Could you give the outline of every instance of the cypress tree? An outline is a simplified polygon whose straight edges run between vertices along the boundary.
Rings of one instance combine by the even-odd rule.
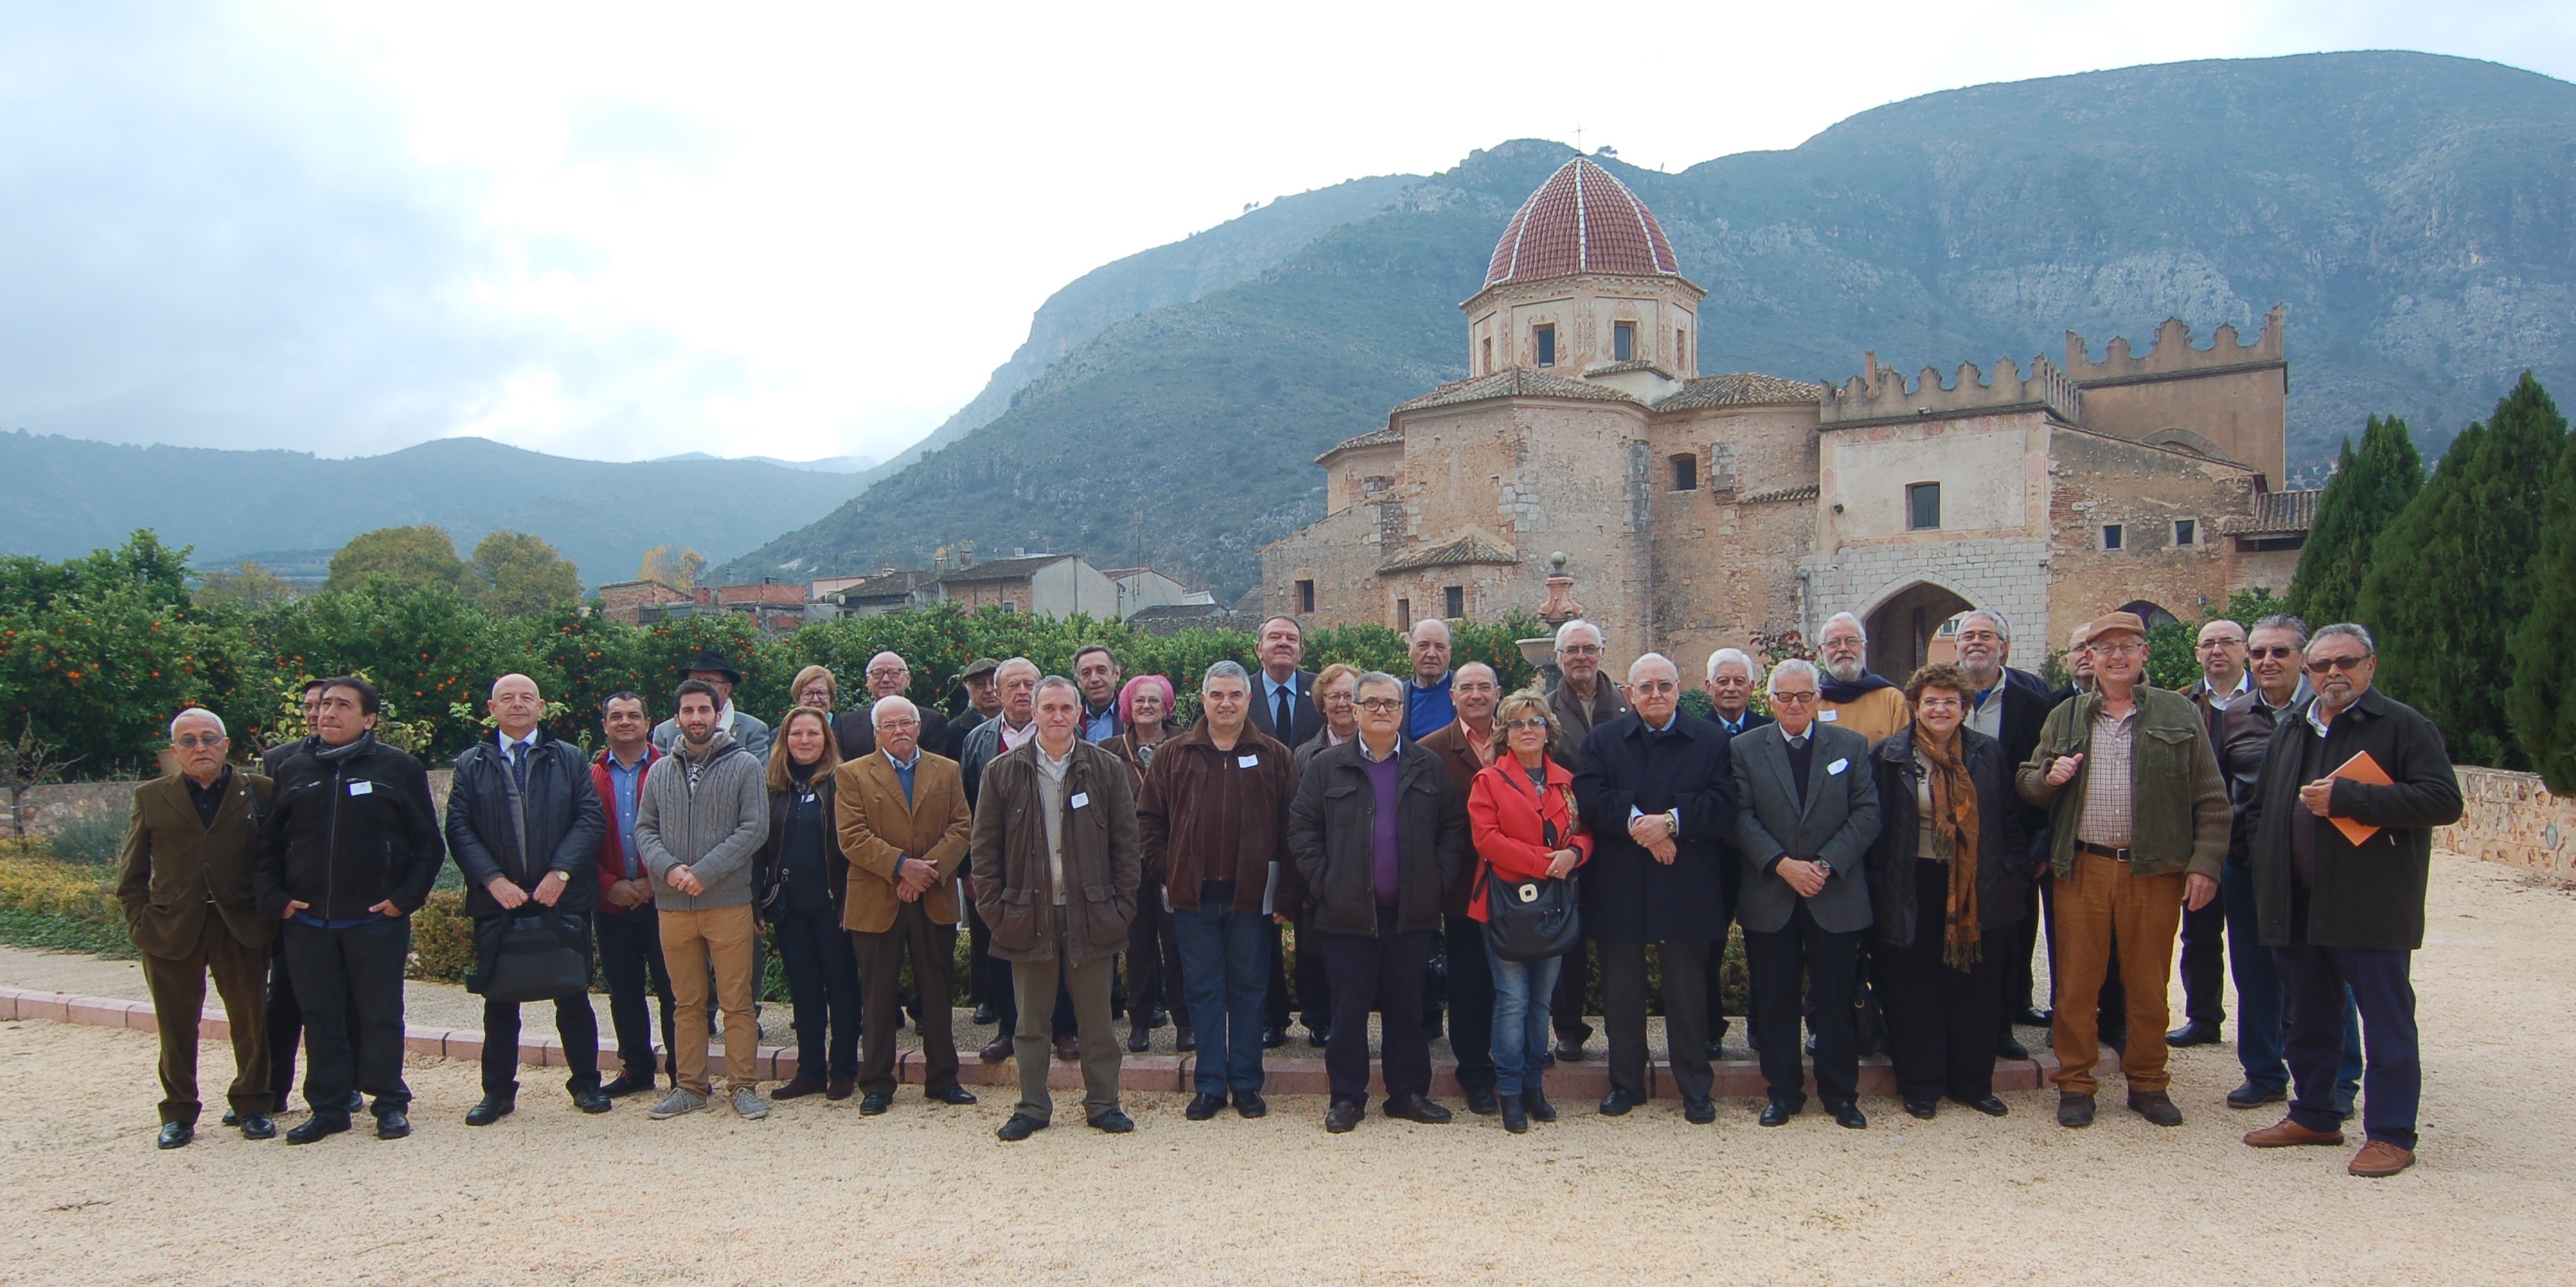
[[[2576,646],[2571,646],[2571,632],[2576,632],[2576,447],[2564,448],[2544,499],[2544,516],[2538,551],[2529,571],[2536,600],[2511,641],[2515,677],[2507,708],[2518,743],[2553,793],[2576,797]]]
[[[2507,643],[2530,612],[2536,593],[2529,575],[2538,548],[2544,490],[2563,450],[2567,422],[2535,379],[2527,371],[2485,425],[2473,424],[2457,438],[2431,478],[2374,545],[2355,615],[2379,637],[2378,683],[2431,718],[2442,730],[2455,761],[2514,769],[2527,763],[2506,719],[2505,698],[2513,683],[2513,658]]]
[[[2370,416],[2357,451],[2349,436],[2342,442],[2337,467],[2320,496],[2313,526],[2302,548],[2289,595],[2290,611],[2317,625],[2353,619],[2375,540],[2401,513],[2423,485],[2423,464],[2404,419]]]

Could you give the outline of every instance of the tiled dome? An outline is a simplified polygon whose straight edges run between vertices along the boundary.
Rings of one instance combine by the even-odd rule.
[[[1668,241],[1653,215],[1627,187],[1591,160],[1578,156],[1561,167],[1514,213],[1494,251],[1484,285],[1581,273],[1641,275],[1678,275],[1678,265]]]

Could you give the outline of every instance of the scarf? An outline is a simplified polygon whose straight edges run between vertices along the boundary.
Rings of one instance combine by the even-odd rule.
[[[1840,705],[1856,701],[1867,693],[1876,689],[1897,687],[1892,681],[1864,669],[1856,680],[1844,683],[1819,665],[1820,695],[1823,701]]]
[[[1932,767],[1930,777],[1935,851],[1948,870],[1943,960],[1950,967],[1965,973],[1978,963],[1981,952],[1981,929],[1977,895],[1979,824],[1977,792],[1961,754],[1965,745],[1965,729],[1954,731],[1951,745],[1945,748],[1927,736],[1919,726],[1915,730],[1915,747]]]
[[[335,764],[353,758],[375,744],[375,734],[370,730],[361,733],[360,737],[338,747],[332,747],[317,736],[312,739],[311,753],[321,762]]]

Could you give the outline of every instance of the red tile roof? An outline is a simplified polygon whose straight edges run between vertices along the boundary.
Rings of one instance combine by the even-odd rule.
[[[1638,275],[1679,275],[1678,263],[1658,222],[1630,190],[1594,162],[1580,156],[1567,162],[1529,197],[1508,223],[1490,261],[1486,285],[1587,272]]]

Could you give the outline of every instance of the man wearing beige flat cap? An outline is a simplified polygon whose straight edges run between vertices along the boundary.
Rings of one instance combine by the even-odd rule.
[[[2115,948],[2122,978],[2142,983],[2127,990],[2127,1041],[2121,1059],[2129,1107],[2160,1127],[2182,1124],[2168,1091],[2165,988],[2143,984],[2168,978],[2182,910],[2214,899],[2229,836],[2231,812],[2216,758],[2199,711],[2187,697],[2145,684],[2145,625],[2134,613],[2114,612],[2090,622],[2084,643],[2095,686],[2051,711],[2031,758],[2018,770],[2017,790],[2026,801],[2051,812],[2051,865],[2056,885],[2053,931],[2064,976],[2056,984],[2052,1042],[2059,1057],[2060,1125],[2081,1128],[2094,1118],[2097,994]]]

